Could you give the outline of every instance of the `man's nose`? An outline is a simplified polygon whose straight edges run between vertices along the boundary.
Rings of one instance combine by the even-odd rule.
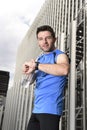
[[[47,43],[47,38],[44,38],[43,41],[45,43]]]

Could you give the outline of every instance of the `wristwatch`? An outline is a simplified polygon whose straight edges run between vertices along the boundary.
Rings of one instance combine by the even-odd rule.
[[[38,70],[38,64],[39,66],[40,62],[35,62],[36,66],[35,64],[35,70]]]

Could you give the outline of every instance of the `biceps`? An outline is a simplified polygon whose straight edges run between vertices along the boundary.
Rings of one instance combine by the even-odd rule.
[[[69,60],[67,56],[68,55],[62,54],[58,56],[57,59],[57,64],[63,64],[68,65],[69,64]]]

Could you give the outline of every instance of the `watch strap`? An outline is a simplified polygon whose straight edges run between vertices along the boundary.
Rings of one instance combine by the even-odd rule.
[[[39,62],[35,62],[36,66],[35,65],[35,70],[39,70],[38,69]]]

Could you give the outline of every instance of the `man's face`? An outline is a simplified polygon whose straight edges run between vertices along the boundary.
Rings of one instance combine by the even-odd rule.
[[[53,38],[51,34],[51,32],[47,31],[41,31],[40,33],[39,31],[37,38],[39,46],[44,52],[49,52],[55,49],[54,43],[55,43],[56,38]]]

